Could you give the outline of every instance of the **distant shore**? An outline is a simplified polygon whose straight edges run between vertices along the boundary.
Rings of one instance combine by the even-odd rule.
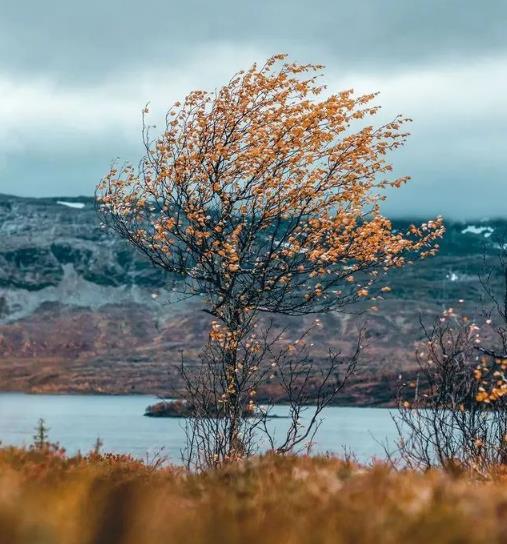
[[[172,400],[170,399],[163,399],[157,395],[143,392],[111,392],[89,391],[56,391],[52,392],[40,391],[1,390],[0,390],[0,397],[3,395],[23,395],[36,397],[41,396],[47,396],[62,397],[66,396],[75,397],[138,397],[145,397],[148,403],[157,399],[162,400]],[[397,407],[394,402],[381,404],[373,402],[368,403],[334,402],[328,406],[350,408],[378,408],[391,409]],[[277,406],[287,406],[286,402],[281,401],[272,403]],[[259,399],[259,403],[267,403],[267,399]],[[307,404],[307,406],[312,406],[312,404]]]

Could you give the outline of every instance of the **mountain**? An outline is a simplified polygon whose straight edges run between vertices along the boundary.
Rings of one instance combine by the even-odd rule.
[[[173,291],[174,279],[157,270],[113,233],[100,229],[92,198],[24,198],[0,195],[0,389],[33,392],[166,393],[179,386],[178,368],[183,354],[184,364],[195,364],[200,347],[206,339],[209,321],[197,300],[180,300]],[[413,351],[420,335],[419,316],[434,317],[446,306],[459,306],[472,316],[483,303],[478,276],[483,264],[483,252],[491,254],[498,250],[498,233],[507,232],[507,220],[485,220],[470,223],[447,223],[447,232],[437,256],[392,273],[389,281],[392,291],[376,312],[368,311],[358,316],[347,314],[331,314],[322,319],[323,325],[313,336],[316,360],[323,358],[329,346],[347,351],[352,346],[359,323],[366,320],[368,341],[359,375],[339,400],[344,403],[367,404],[385,404],[392,400],[398,374],[408,375],[414,370]],[[288,334],[294,336],[314,319],[276,319],[277,323],[288,328]],[[404,229],[411,221],[394,221],[395,228]]]

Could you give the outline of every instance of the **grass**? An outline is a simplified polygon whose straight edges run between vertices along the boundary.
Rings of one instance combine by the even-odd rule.
[[[484,543],[505,542],[507,538],[507,474],[500,470],[488,481],[479,482],[464,474],[451,475],[438,471],[424,473],[396,471],[383,464],[364,467],[334,458],[264,456],[201,474],[191,474],[175,467],[152,467],[126,456],[92,454],[68,459],[60,450],[47,448],[43,450],[6,448],[0,450],[0,544],[176,544],[180,543],[233,544],[402,543]]]

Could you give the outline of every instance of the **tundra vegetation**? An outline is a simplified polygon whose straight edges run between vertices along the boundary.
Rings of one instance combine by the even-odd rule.
[[[363,342],[360,330],[353,354],[329,353],[327,364],[314,366],[311,355],[310,329],[297,339],[284,339],[284,331],[274,330],[266,316],[273,314],[297,316],[340,310],[363,298],[377,298],[390,288],[381,281],[388,270],[434,253],[443,230],[441,218],[395,233],[389,220],[382,215],[379,207],[387,189],[400,188],[409,178],[393,178],[386,155],[405,143],[407,118],[400,116],[375,128],[367,122],[379,112],[379,106],[373,104],[376,94],[357,96],[350,90],[328,95],[320,81],[321,66],[289,63],[284,55],[275,55],[262,65],[240,72],[215,92],[194,91],[168,111],[162,132],[155,138],[143,112],[143,140],[146,152],[138,167],[114,165],[98,186],[98,208],[103,222],[145,254],[154,265],[184,278],[183,296],[201,295],[206,310],[212,317],[208,342],[201,352],[201,363],[193,372],[181,365],[193,417],[189,418],[187,461],[197,468],[205,468],[248,457],[258,451],[260,434],[273,452],[288,453],[310,442],[322,409],[332,401],[356,366]],[[266,423],[270,402],[257,410],[259,418],[243,417],[256,408],[256,391],[263,385],[272,383],[282,388],[290,408],[291,423],[285,436],[274,437]],[[315,406],[306,426],[301,423],[302,407],[311,402]]]
[[[204,543],[209,544],[238,543],[293,544],[351,542],[359,544],[376,542],[397,543],[493,543],[505,542],[507,527],[505,512],[507,502],[505,466],[498,465],[480,482],[467,472],[398,470],[379,462],[363,468],[350,460],[322,457],[265,455],[227,464],[207,471],[189,472],[183,468],[147,464],[129,457],[92,452],[86,455],[67,458],[59,447],[47,443],[28,449],[0,448],[0,541],[9,544],[74,544],[107,543],[121,544]]]

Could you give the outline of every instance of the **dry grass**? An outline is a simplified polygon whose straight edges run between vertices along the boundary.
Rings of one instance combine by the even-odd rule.
[[[501,471],[488,482],[479,482],[464,475],[451,475],[436,471],[427,473],[397,472],[381,464],[366,468],[335,459],[299,457],[264,457],[204,474],[189,474],[177,468],[153,468],[128,457],[100,455],[69,459],[58,453],[6,448],[0,451],[0,544],[148,544],[157,543],[256,544],[371,543],[487,543],[507,541],[507,483]]]

